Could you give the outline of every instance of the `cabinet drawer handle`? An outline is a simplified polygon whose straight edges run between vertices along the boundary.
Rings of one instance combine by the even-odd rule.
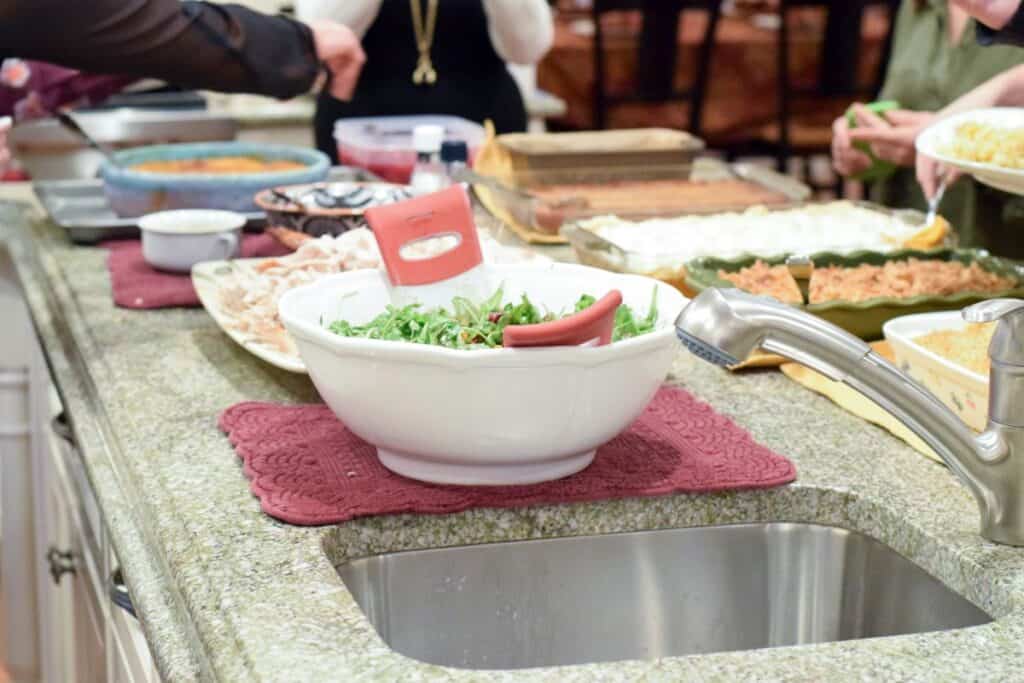
[[[112,573],[110,580],[110,587],[109,591],[111,600],[119,607],[123,609],[134,618],[137,618],[131,598],[126,585],[124,583],[122,570],[119,568]]]
[[[51,419],[51,429],[56,436],[71,446],[75,447],[73,432],[66,415],[63,411]]]
[[[62,551],[52,545],[48,550],[46,557],[49,567],[49,571],[55,585],[59,585],[63,576],[66,574],[76,575],[77,569],[74,554],[71,550]]]

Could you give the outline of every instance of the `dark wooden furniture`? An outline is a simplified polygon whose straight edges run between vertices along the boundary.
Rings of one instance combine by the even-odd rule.
[[[603,129],[607,126],[609,109],[619,105],[629,103],[659,103],[680,102],[688,105],[688,131],[699,136],[716,30],[721,12],[721,0],[594,0],[591,14],[594,25],[593,57],[595,68],[593,99],[593,120],[596,129]],[[609,92],[606,77],[606,43],[604,19],[612,13],[638,12],[642,17],[642,25],[636,44],[636,67],[632,90]],[[685,88],[676,87],[676,79],[680,23],[684,10],[704,10],[706,14],[706,25],[691,84]]]

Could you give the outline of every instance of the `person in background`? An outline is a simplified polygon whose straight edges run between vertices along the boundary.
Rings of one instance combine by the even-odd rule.
[[[1021,0],[952,0],[956,5],[978,20],[977,36],[980,43],[985,45],[1002,44],[1024,46],[1024,10],[1021,6]]]
[[[181,86],[229,92],[245,92],[287,99],[325,85],[336,98],[350,97],[365,59],[357,37],[344,25],[326,21],[303,23],[283,17],[265,15],[241,6],[172,0],[14,0],[0,3],[0,60],[15,58],[44,61],[97,74],[163,79]]]
[[[307,21],[330,19],[350,26],[361,39],[368,61],[350,102],[341,102],[331,93],[321,94],[316,107],[315,128],[317,146],[336,160],[338,155],[332,132],[337,118],[390,115],[443,114],[454,115],[480,122],[491,119],[498,132],[524,131],[528,120],[521,95],[505,63],[528,64],[537,62],[550,48],[554,31],[551,10],[546,0],[337,0],[296,0],[296,16]]]
[[[880,99],[898,101],[902,109],[878,115],[861,106],[856,108],[857,127],[851,130],[844,117],[834,123],[833,162],[838,172],[845,176],[856,175],[871,164],[870,158],[854,146],[857,142],[868,144],[874,155],[899,167],[890,177],[872,184],[871,199],[891,207],[927,210],[927,201],[915,175],[916,153],[914,143],[918,133],[934,119],[935,113],[994,76],[1024,62],[1024,53],[1009,47],[984,48],[975,41],[976,22],[953,0],[904,0],[897,15],[892,53]],[[1020,250],[1005,239],[1007,235],[1024,227],[1024,204],[1010,196],[966,179],[948,189],[938,210],[956,229],[962,246],[986,247],[996,253]]]
[[[14,180],[13,173],[9,179],[8,175],[12,170],[9,166],[11,159],[10,153],[7,144],[7,136],[12,124],[12,119],[8,116],[0,116],[0,182],[10,179]]]
[[[1003,44],[1024,46],[1024,9],[1020,0],[952,0],[960,7],[978,20],[978,40],[982,45]],[[938,113],[941,118],[974,109],[997,106],[1024,106],[1024,67],[1018,67],[998,75],[964,96]],[[916,165],[917,176],[926,197],[932,197],[937,190],[943,176],[951,183],[959,174],[957,170],[947,168],[933,159],[919,154]]]
[[[960,113],[978,109],[1002,106],[1024,107],[1024,64],[996,76],[952,103],[937,114],[936,119],[946,118]],[[918,155],[916,162],[917,176],[925,195],[931,198],[937,190],[942,177],[946,177],[949,183],[960,177],[959,171],[945,167],[935,160],[923,155]]]

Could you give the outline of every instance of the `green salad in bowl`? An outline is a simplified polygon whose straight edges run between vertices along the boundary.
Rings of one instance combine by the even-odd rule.
[[[511,325],[528,325],[553,321],[584,310],[595,303],[596,298],[588,294],[581,295],[570,312],[542,312],[524,293],[518,302],[504,302],[504,291],[500,288],[480,304],[463,297],[453,297],[450,309],[442,307],[424,309],[419,303],[400,306],[388,305],[384,312],[365,324],[355,325],[345,320],[335,320],[325,327],[339,336],[399,341],[469,350],[502,347],[504,327]],[[612,338],[614,342],[646,334],[654,330],[658,319],[656,288],[652,295],[650,307],[645,315],[639,315],[624,303],[616,308]]]

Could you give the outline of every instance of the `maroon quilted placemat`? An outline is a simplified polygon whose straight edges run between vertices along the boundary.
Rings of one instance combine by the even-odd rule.
[[[163,272],[153,268],[146,263],[142,254],[141,242],[137,239],[105,241],[100,245],[109,249],[107,265],[110,274],[114,303],[120,307],[138,309],[153,309],[175,307],[197,307],[201,304],[192,284],[190,275]],[[244,235],[242,242],[242,257],[267,257],[284,255],[290,252],[269,234]]]
[[[403,513],[451,513],[473,508],[505,508],[632,497],[774,487],[794,481],[797,472],[790,461],[754,441],[748,433],[682,389],[662,387],[643,415],[629,428],[599,450],[591,467],[558,481],[519,486],[471,487],[426,484],[392,473],[378,462],[374,448],[347,430],[325,405],[284,406],[270,403],[243,402],[222,412],[219,423],[244,462],[244,471],[265,513],[282,521],[300,525],[334,524],[362,516]]]

